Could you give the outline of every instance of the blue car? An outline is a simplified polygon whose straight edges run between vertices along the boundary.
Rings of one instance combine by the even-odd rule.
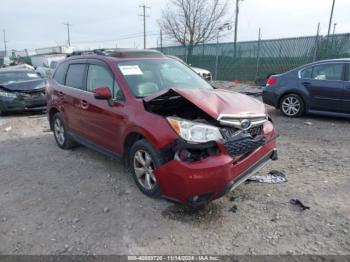
[[[320,61],[305,65],[282,74],[270,76],[263,91],[263,102],[280,110],[284,115],[290,117],[296,117],[301,116],[306,113],[319,114],[331,116],[350,117],[350,58],[346,59],[336,59]]]

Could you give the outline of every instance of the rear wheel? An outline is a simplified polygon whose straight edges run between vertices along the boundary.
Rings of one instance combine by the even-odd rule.
[[[292,117],[298,117],[303,115],[305,111],[305,105],[302,98],[299,95],[295,94],[288,94],[281,99],[280,107],[281,111],[285,116]]]
[[[52,123],[54,135],[56,142],[59,147],[63,149],[69,149],[75,146],[76,145],[75,141],[71,138],[69,136],[63,120],[60,114],[61,113],[56,113],[52,118]]]
[[[145,194],[150,197],[159,197],[161,194],[160,188],[156,178],[153,171],[161,165],[159,161],[160,157],[157,151],[144,139],[143,139],[133,143],[135,144],[131,147],[129,159],[130,163],[129,164],[135,181],[139,189]]]

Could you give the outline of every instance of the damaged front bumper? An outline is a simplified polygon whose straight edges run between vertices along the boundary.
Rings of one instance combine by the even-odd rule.
[[[46,108],[46,98],[45,94],[41,93],[39,94],[33,95],[31,94],[17,95],[17,97],[0,97],[0,108],[2,112],[28,111],[38,111],[45,110]]]
[[[242,157],[238,158],[231,155],[226,149],[224,144],[219,144],[220,152],[216,155],[209,156],[199,161],[189,162],[185,162],[176,157],[163,165],[154,171],[161,188],[164,196],[170,200],[181,203],[193,206],[205,205],[212,200],[219,198],[223,196],[230,191],[234,189],[255,173],[270,160],[277,160],[276,140],[277,135],[273,132],[266,137],[265,143]]]

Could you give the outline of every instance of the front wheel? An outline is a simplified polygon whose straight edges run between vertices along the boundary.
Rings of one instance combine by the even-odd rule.
[[[295,94],[288,94],[281,99],[280,107],[281,111],[285,116],[290,117],[298,117],[303,115],[305,111],[305,105],[302,98],[299,95]]]
[[[160,157],[157,151],[144,139],[143,139],[136,142],[131,148],[129,158],[129,165],[135,181],[139,189],[146,195],[150,197],[159,197],[161,194],[160,188],[156,178],[153,171],[161,165],[159,161]]]
[[[60,114],[61,113],[56,113],[53,117],[51,121],[52,121],[53,130],[55,139],[58,146],[63,149],[69,149],[75,146],[75,141],[70,138],[68,134],[63,120]]]

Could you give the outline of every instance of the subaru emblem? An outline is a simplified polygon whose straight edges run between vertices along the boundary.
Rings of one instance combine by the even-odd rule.
[[[247,119],[243,119],[240,123],[241,123],[241,129],[246,130],[250,128],[251,126],[251,121]]]

